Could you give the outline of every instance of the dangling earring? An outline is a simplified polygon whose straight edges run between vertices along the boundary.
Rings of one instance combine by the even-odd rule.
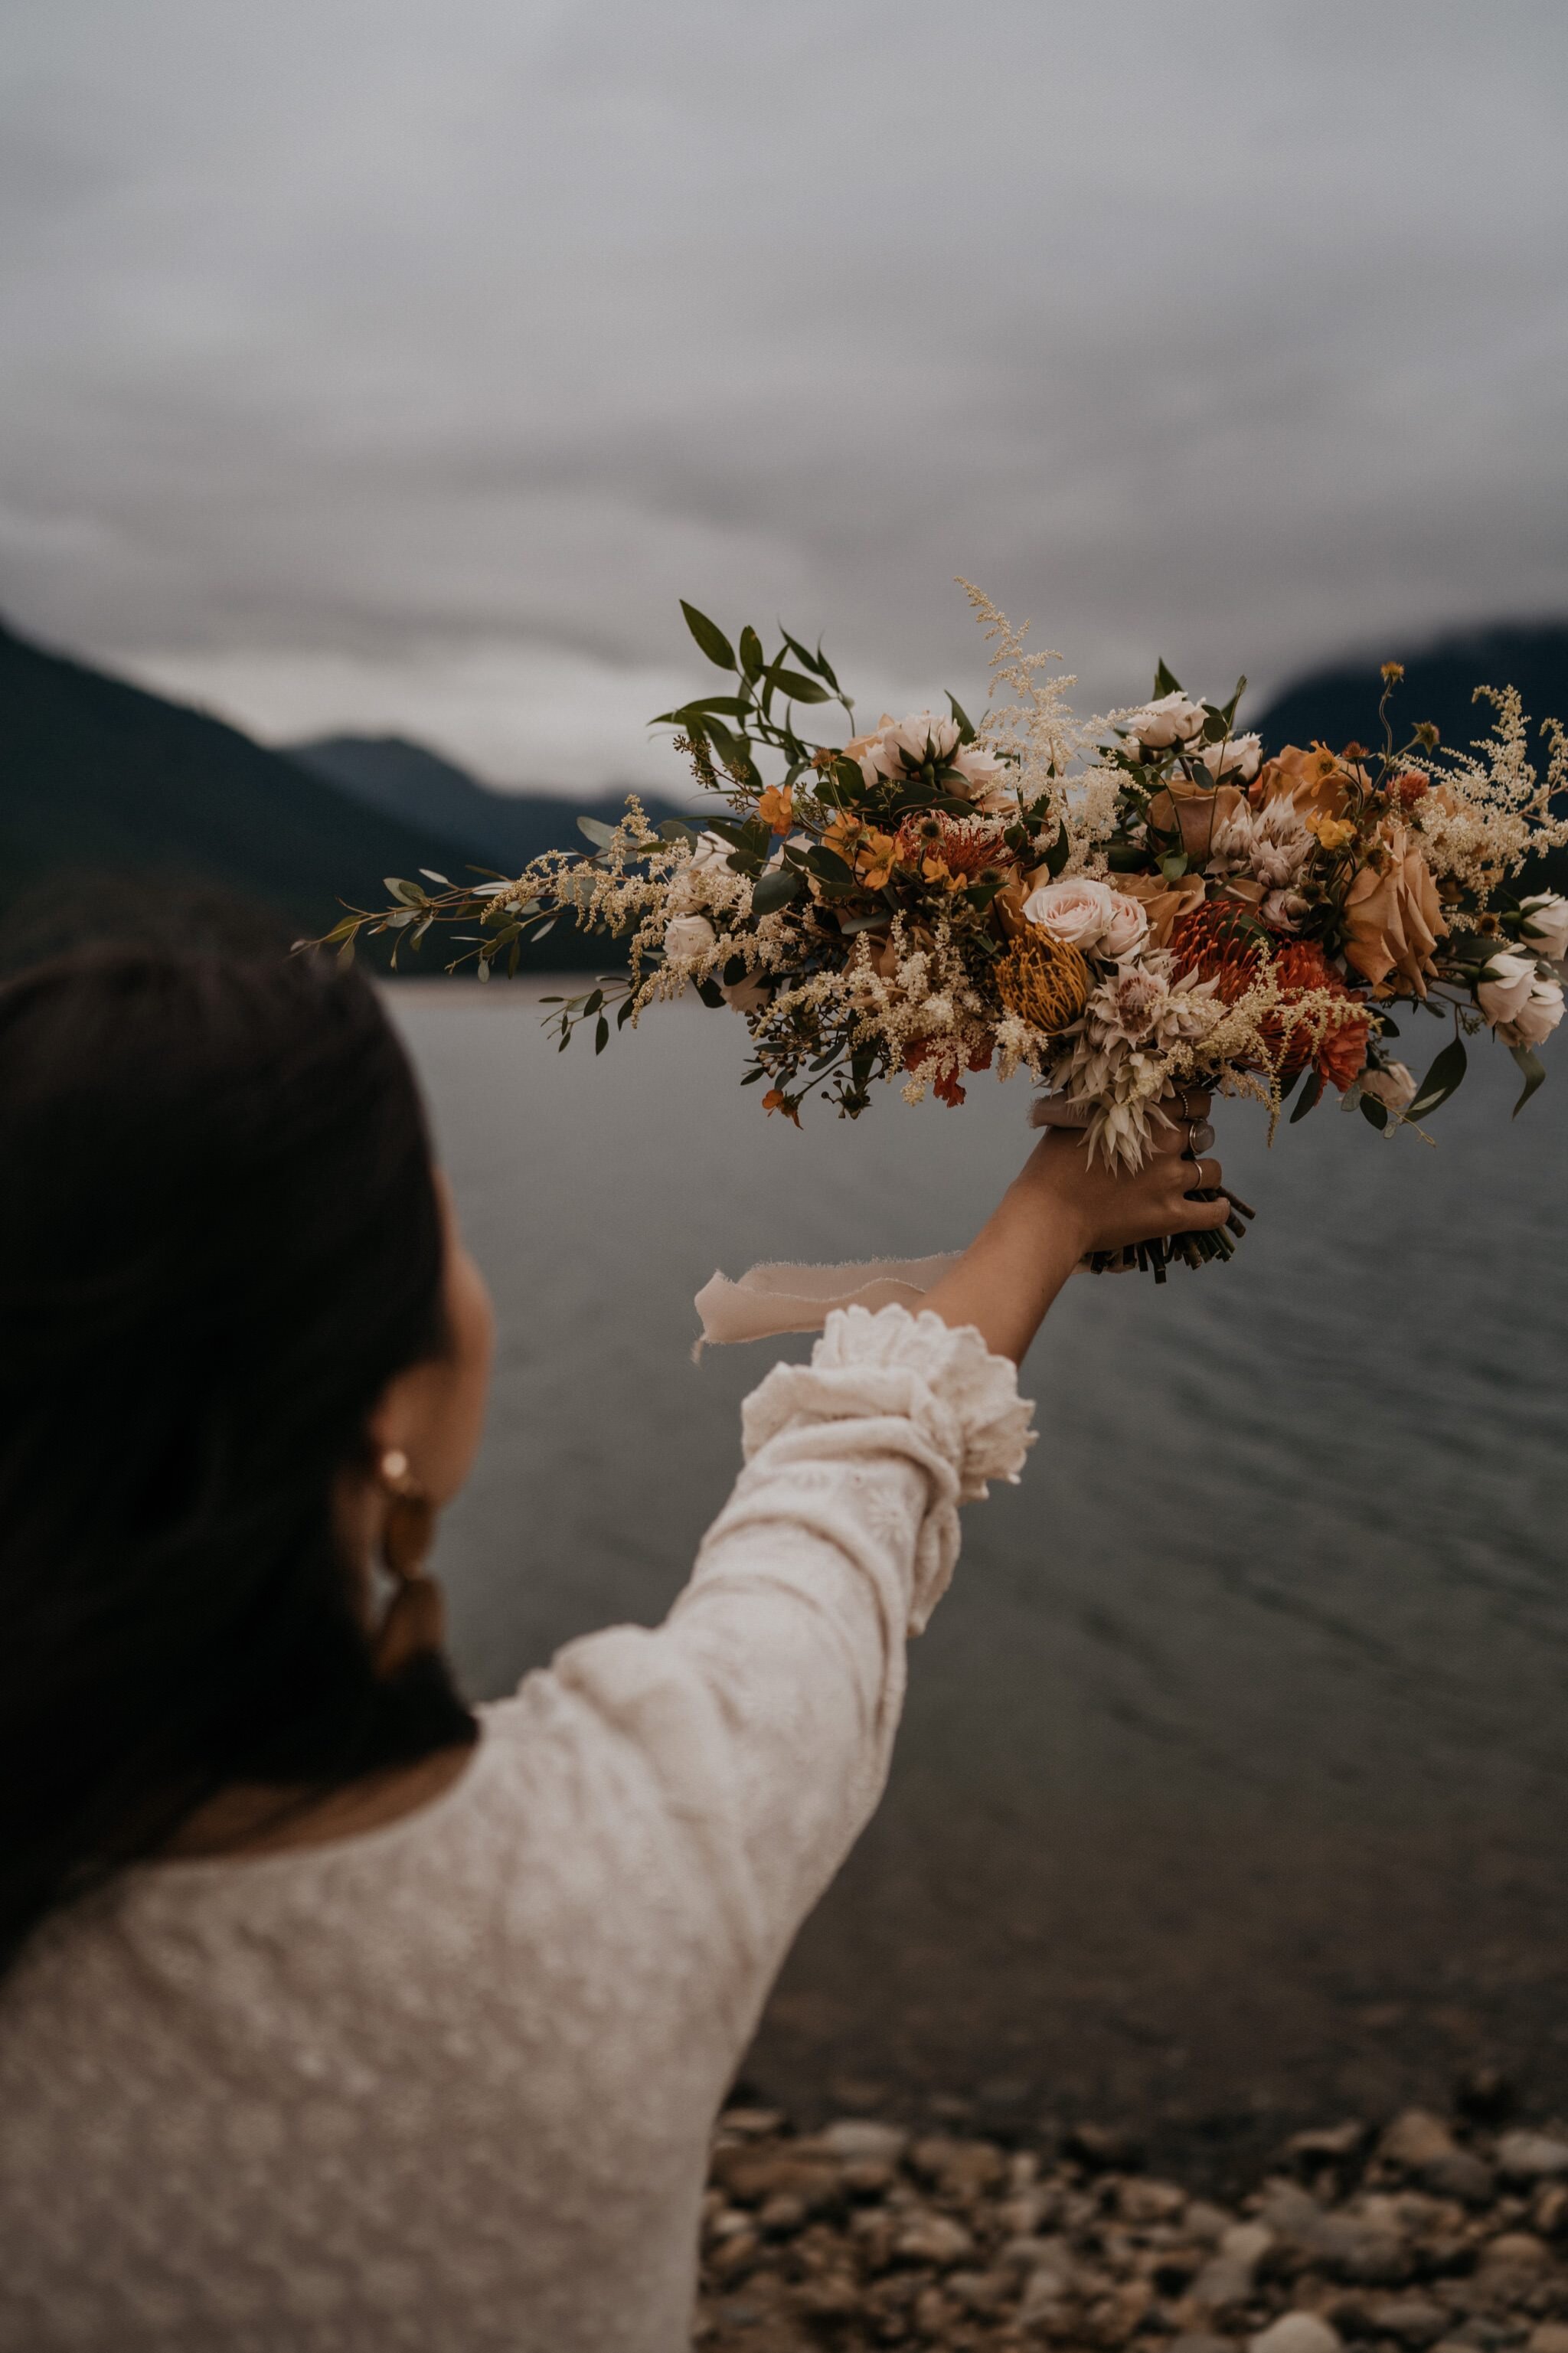
[[[398,1585],[375,1639],[374,1665],[379,1677],[393,1678],[416,1656],[442,1648],[446,1614],[440,1588],[423,1569],[434,1532],[434,1511],[427,1496],[412,1477],[406,1454],[401,1449],[390,1449],[379,1459],[378,1476],[389,1500],[382,1543],[384,1561]]]

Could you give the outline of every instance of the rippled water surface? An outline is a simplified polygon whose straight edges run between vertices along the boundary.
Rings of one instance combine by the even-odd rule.
[[[1025,1482],[969,1514],[961,1578],[917,1651],[909,1712],[884,1810],[803,1937],[750,2067],[762,2089],[858,2103],[938,2089],[999,2115],[1085,2108],[1212,2131],[1415,2092],[1436,2098],[1458,2068],[1501,2058],[1547,2096],[1568,2097],[1568,2012],[1559,2000],[1568,1923],[1568,1598],[1563,1398],[1568,1063],[1514,1124],[1512,1064],[1486,1052],[1424,1146],[1323,1109],[1267,1152],[1256,1108],[1223,1106],[1220,1150],[1260,1218],[1232,1267],[1071,1283],[1026,1367],[1042,1435]],[[492,1422],[479,1470],[441,1541],[463,1670],[480,1693],[499,1693],[569,1636],[614,1619],[658,1620],[735,1470],[738,1399],[788,1343],[689,1360],[692,1293],[717,1265],[931,1250],[965,1240],[1026,1148],[1025,1091],[978,1080],[962,1113],[886,1100],[855,1126],[824,1116],[796,1135],[737,1090],[743,1037],[730,1017],[671,1008],[605,1053],[554,1053],[530,995],[426,983],[394,992],[472,1239],[497,1295],[503,1334]]]

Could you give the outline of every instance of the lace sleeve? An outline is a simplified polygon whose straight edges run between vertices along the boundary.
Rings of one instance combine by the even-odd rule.
[[[808,1366],[774,1367],[744,1407],[745,1470],[703,1544],[693,1577],[661,1630],[618,1629],[570,1646],[556,1671],[651,1760],[681,1836],[702,1848],[701,1875],[737,1969],[737,2033],[749,2032],[767,1983],[795,1929],[839,1865],[880,1797],[905,1689],[905,1640],[922,1628],[951,1576],[959,1546],[958,1504],[984,1496],[989,1479],[1016,1479],[1029,1442],[1031,1407],[1018,1399],[1013,1366],[988,1354],[978,1334],[892,1305],[874,1314],[856,1307],[832,1316]]]

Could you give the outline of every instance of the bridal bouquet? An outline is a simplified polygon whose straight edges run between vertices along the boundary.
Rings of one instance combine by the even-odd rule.
[[[787,634],[771,658],[750,627],[733,643],[694,607],[683,607],[693,638],[725,683],[663,715],[713,807],[706,821],[650,824],[634,796],[617,826],[578,820],[592,847],[475,884],[389,879],[392,906],[351,912],[329,936],[348,955],[361,933],[392,931],[415,948],[434,923],[473,926],[460,942],[484,978],[565,919],[624,943],[626,967],[551,1014],[563,1047],[585,1025],[602,1051],[612,1029],[688,988],[745,1019],[763,1106],[794,1122],[814,1092],[853,1118],[883,1080],[959,1106],[972,1073],[1026,1070],[1047,1097],[1044,1116],[1086,1128],[1089,1150],[1135,1167],[1186,1089],[1250,1095],[1299,1120],[1331,1088],[1380,1131],[1415,1125],[1453,1094],[1465,1074],[1467,1037],[1489,1029],[1521,1067],[1520,1108],[1546,1075],[1536,1050],[1562,1018],[1568,899],[1508,888],[1531,856],[1568,841],[1568,734],[1548,721],[1545,774],[1532,766],[1518,693],[1487,687],[1491,733],[1465,753],[1443,747],[1428,723],[1397,744],[1388,713],[1401,667],[1384,665],[1381,746],[1268,746],[1237,724],[1244,680],[1224,703],[1190,697],[1162,663],[1149,702],[1085,724],[1072,718],[1064,679],[974,589],[968,592],[994,649],[991,706],[978,729],[955,701],[855,732],[854,706],[826,657]],[[1396,1014],[1439,1020],[1447,1038],[1419,1081],[1404,1061]],[[846,741],[816,741],[802,713],[837,703]],[[1191,1262],[1231,1249],[1225,1231],[1181,1240]],[[1177,1245],[1150,1244],[1157,1272]]]

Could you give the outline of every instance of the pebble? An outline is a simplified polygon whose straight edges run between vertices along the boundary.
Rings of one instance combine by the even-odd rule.
[[[897,2167],[910,2144],[910,2134],[895,2126],[871,2119],[847,2118],[835,2121],[816,2137],[817,2145],[830,2155],[847,2163],[864,2163]]]
[[[1445,2336],[1450,2317],[1444,2308],[1423,2296],[1410,2296],[1374,2299],[1366,2308],[1366,2316],[1375,2334],[1395,2337],[1405,2344],[1419,2348],[1433,2346]],[[1568,2353],[1566,2345],[1562,2353]]]
[[[1417,2175],[1425,2167],[1455,2152],[1456,2145],[1451,2131],[1443,2120],[1427,2111],[1414,2108],[1402,2113],[1386,2129],[1379,2142],[1379,2153],[1384,2160]]]
[[[940,2212],[920,2215],[900,2231],[893,2242],[893,2253],[905,2261],[945,2265],[957,2263],[974,2252],[974,2242],[971,2233],[962,2223]]]
[[[1342,2162],[1355,2156],[1364,2144],[1367,2137],[1366,2126],[1357,2121],[1351,2120],[1333,2126],[1310,2128],[1294,2134],[1286,2144],[1286,2154],[1308,2164]]]
[[[1514,2130],[1503,2134],[1497,2142],[1497,2166],[1506,2179],[1529,2185],[1543,2178],[1568,2174],[1568,2140],[1536,2131]]]
[[[1316,2315],[1302,2311],[1290,2311],[1267,2327],[1253,2336],[1250,2341],[1251,2353],[1339,2353],[1341,2340],[1335,2329]]]
[[[1532,2233],[1510,2231],[1493,2239],[1483,2248],[1482,2263],[1488,2269],[1538,2271],[1549,2262],[1549,2251],[1543,2242]]]
[[[1009,2148],[975,2132],[959,2103],[945,2106],[954,2124],[912,2136],[883,2120],[847,2115],[815,2134],[796,2135],[761,2107],[728,2112],[715,2143],[702,2210],[702,2268],[693,2340],[706,2353],[855,2353],[880,2346],[975,2353],[1337,2353],[1343,2339],[1358,2353],[1568,2353],[1568,2127],[1552,2124],[1497,2133],[1464,2102],[1458,2128],[1430,2110],[1407,2109],[1380,2132],[1358,2122],[1312,2127],[1286,2142],[1276,2170],[1239,2201],[1193,2196],[1180,2181],[1142,2172],[1108,2127],[1079,2127],[1056,2162],[1035,2147]]]

